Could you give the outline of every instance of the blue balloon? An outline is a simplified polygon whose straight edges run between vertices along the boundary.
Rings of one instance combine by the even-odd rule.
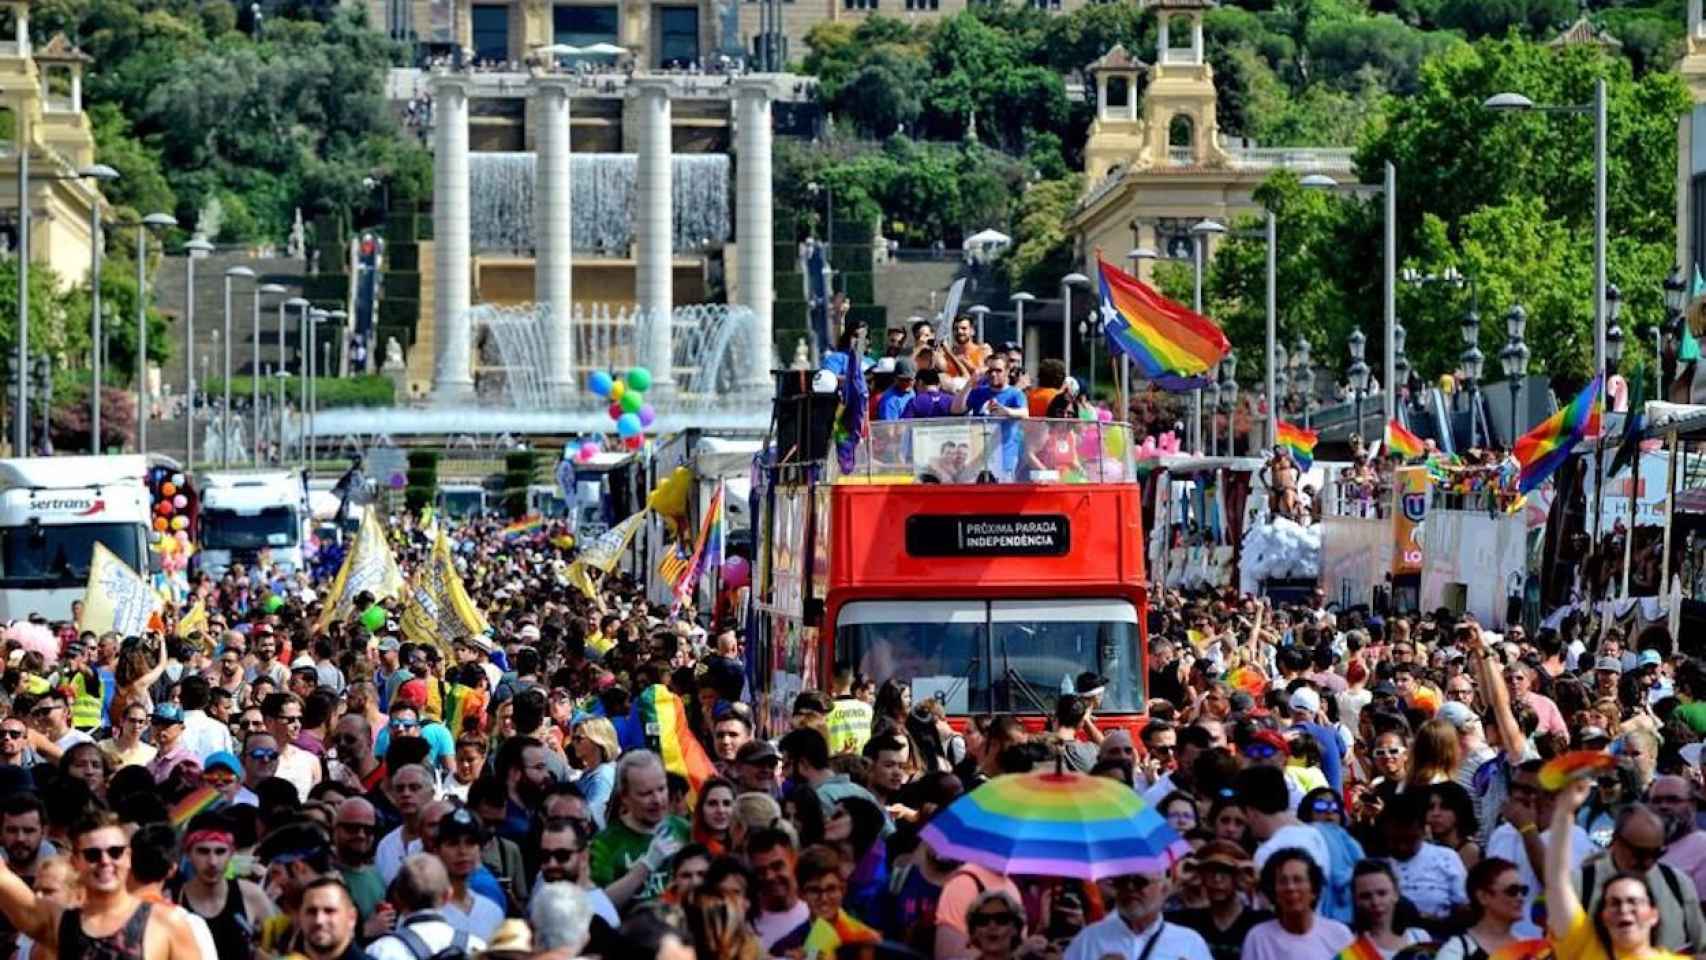
[[[608,396],[613,385],[613,379],[608,372],[600,370],[592,373],[589,378],[588,385],[592,392],[601,397]]]
[[[638,416],[632,413],[625,413],[616,421],[617,432],[620,437],[626,438],[638,435],[642,432],[642,425]]]

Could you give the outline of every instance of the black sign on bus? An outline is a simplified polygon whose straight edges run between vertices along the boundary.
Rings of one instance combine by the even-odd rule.
[[[1070,529],[1068,518],[1063,515],[915,515],[906,519],[906,549],[910,555],[922,557],[1029,556],[1065,556],[1070,550]]]

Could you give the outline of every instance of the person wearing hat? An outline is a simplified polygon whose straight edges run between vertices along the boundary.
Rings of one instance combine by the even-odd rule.
[[[1461,762],[1452,780],[1473,793],[1473,777],[1483,764],[1493,759],[1498,753],[1486,743],[1484,727],[1479,716],[1465,702],[1450,700],[1441,706],[1435,718],[1449,722],[1457,734]]]
[[[469,880],[481,866],[483,845],[486,839],[484,826],[476,815],[465,806],[457,806],[438,820],[432,850],[444,864],[450,883],[450,894],[442,910],[444,916],[454,929],[482,939],[490,938],[504,919],[504,908],[490,898],[470,888]]]
[[[164,783],[180,765],[187,762],[199,765],[201,758],[181,743],[184,726],[183,710],[176,704],[166,701],[155,706],[151,718],[151,728],[157,752],[155,757],[146,767],[158,783]]]
[[[227,868],[236,849],[235,828],[222,812],[209,811],[198,815],[189,822],[181,841],[181,849],[192,869],[174,901],[204,920],[221,957],[238,958],[249,955],[252,950],[251,933],[275,912],[264,890],[251,880],[228,877]],[[212,770],[220,755],[208,758],[208,770]]]
[[[730,770],[742,793],[755,792],[774,797],[780,796],[780,786],[778,774],[781,762],[781,755],[767,739],[756,738],[748,741],[739,748]]]
[[[913,398],[917,367],[913,360],[903,355],[894,359],[893,382],[878,398],[876,419],[880,421],[891,421],[901,419],[904,411]]]
[[[1254,889],[1256,878],[1254,866],[1244,849],[1233,842],[1217,839],[1203,844],[1194,855],[1184,861],[1182,870],[1194,873],[1207,898],[1207,906],[1168,913],[1166,920],[1195,931],[1205,940],[1211,955],[1218,960],[1238,960],[1245,938],[1251,928],[1272,918],[1272,912],[1245,907],[1245,895]]]

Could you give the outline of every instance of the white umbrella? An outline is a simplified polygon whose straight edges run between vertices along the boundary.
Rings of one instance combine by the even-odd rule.
[[[571,56],[586,53],[585,49],[566,44],[552,44],[538,47],[535,52],[550,56]]]
[[[579,52],[584,54],[617,56],[629,53],[628,48],[605,42],[599,42],[583,48]]]
[[[1011,237],[991,228],[974,234],[964,240],[962,245],[963,249],[971,249],[975,247],[987,245],[1005,245],[1011,243]]]

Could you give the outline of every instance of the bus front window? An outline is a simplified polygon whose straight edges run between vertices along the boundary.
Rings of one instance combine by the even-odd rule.
[[[1033,695],[1051,710],[1058,691],[1068,688],[1081,672],[1094,672],[1107,679],[1099,710],[1106,713],[1138,712],[1145,706],[1142,678],[1138,663],[1139,635],[1135,609],[1129,602],[1108,600],[997,601],[992,604],[991,631],[993,664],[997,674],[997,708],[1026,713],[1038,710]]]
[[[839,614],[836,638],[837,665],[849,663],[876,685],[894,677],[910,684],[914,703],[933,697],[941,700],[949,714],[963,714],[988,710],[988,686],[980,665],[986,640],[987,605],[980,601],[903,603],[880,601],[851,603]]]

